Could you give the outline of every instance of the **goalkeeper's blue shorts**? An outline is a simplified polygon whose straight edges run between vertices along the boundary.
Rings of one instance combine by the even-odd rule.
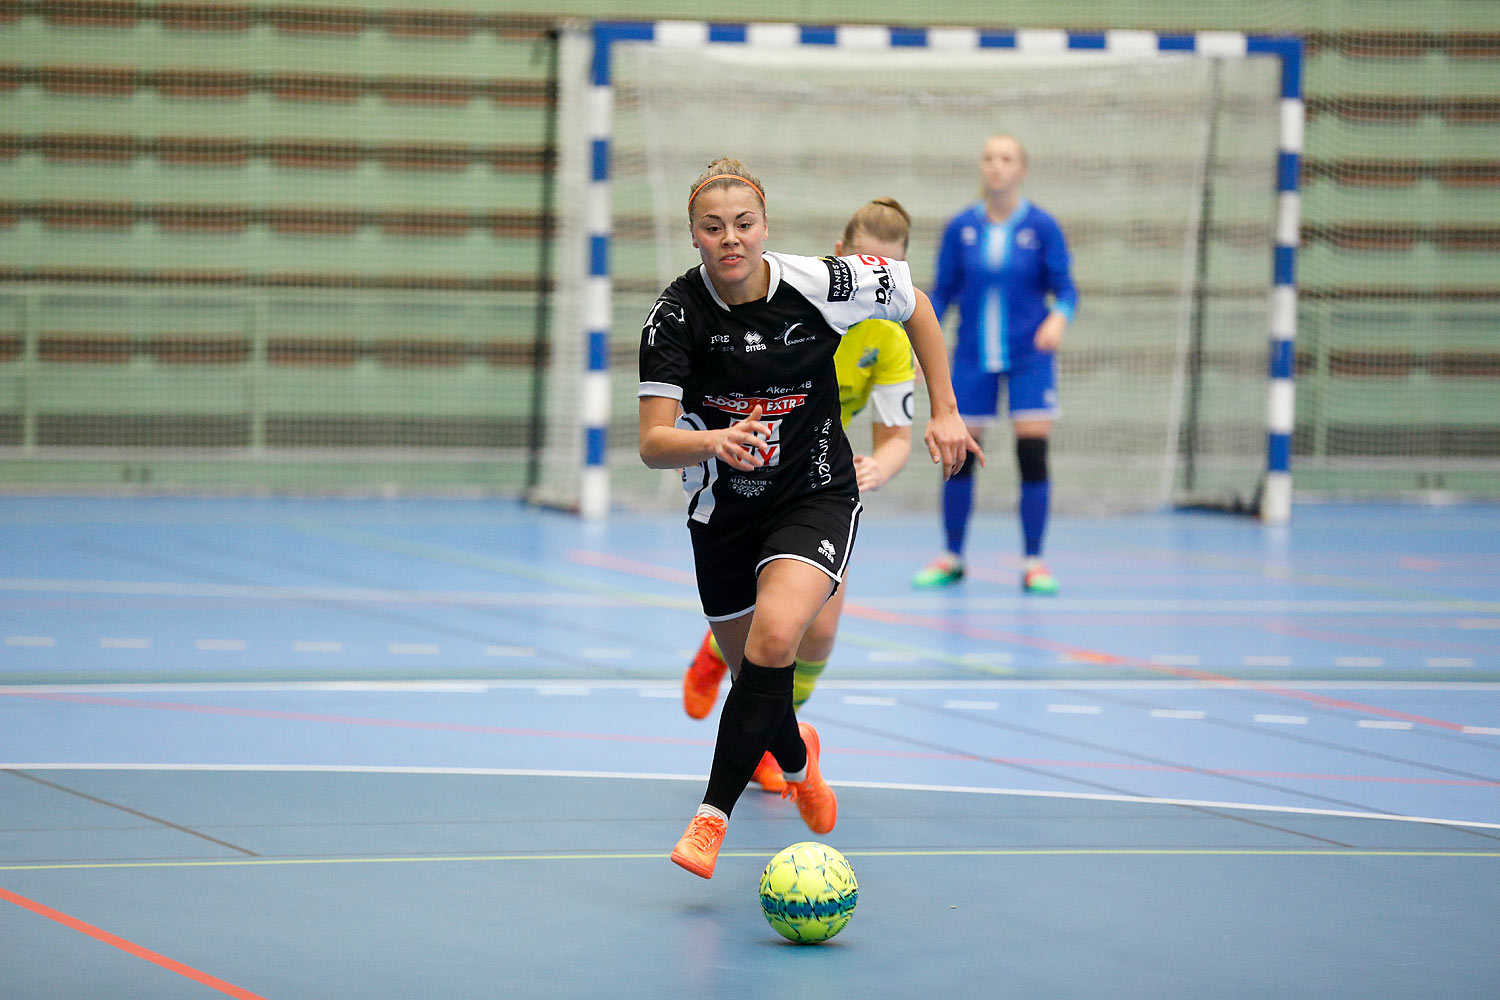
[[[1004,372],[987,372],[975,365],[954,361],[952,378],[960,415],[970,424],[981,426],[995,420],[998,415],[1000,384],[1005,383],[1008,414],[1011,420],[1055,419],[1059,413],[1056,389],[1056,357],[1055,353],[1032,350],[1011,355],[1011,368]]]

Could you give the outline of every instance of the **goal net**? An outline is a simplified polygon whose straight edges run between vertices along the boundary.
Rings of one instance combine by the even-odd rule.
[[[613,125],[610,135],[610,494],[616,504],[648,506],[680,503],[675,475],[643,469],[635,455],[637,359],[639,326],[658,290],[699,260],[688,239],[685,205],[690,181],[717,155],[738,156],[766,183],[771,249],[804,254],[829,254],[850,213],[874,196],[896,197],[914,216],[909,258],[918,287],[931,287],[938,239],[948,218],[978,198],[980,145],[996,131],[1015,135],[1029,150],[1030,170],[1023,194],[1058,218],[1070,243],[1081,305],[1059,356],[1059,416],[1051,449],[1055,503],[1059,509],[1141,509],[1176,503],[1252,504],[1266,466],[1267,354],[1276,200],[1279,93],[1276,60],[1161,53],[969,51],[801,45],[778,49],[718,44],[624,45],[612,51]],[[931,507],[939,484],[920,446],[927,397],[919,385],[913,458],[877,500],[881,507]],[[1010,431],[1003,424],[991,430],[980,505],[1013,505]],[[555,487],[566,496],[579,433],[553,423],[547,464]],[[553,370],[550,398],[577,398],[580,367]],[[871,447],[867,414],[848,429],[856,452]],[[563,117],[589,96],[563,85]],[[564,240],[565,262],[580,268],[588,258]],[[559,302],[584,278],[563,274]],[[588,198],[564,199],[583,212]]]

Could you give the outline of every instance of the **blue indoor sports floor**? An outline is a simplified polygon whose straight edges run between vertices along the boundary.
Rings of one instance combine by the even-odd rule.
[[[837,829],[814,839],[787,803],[751,788],[736,809],[715,879],[700,881],[666,859],[703,792],[715,729],[682,713],[679,678],[701,635],[685,527],[676,515],[618,514],[602,525],[502,501],[70,499],[0,497],[0,999],[24,998],[797,997],[1232,998],[1486,998],[1500,996],[1500,506],[1301,505],[1287,529],[1209,513],[1053,518],[1048,559],[1063,588],[1053,599],[1020,594],[1014,521],[982,516],[971,531],[974,572],[951,591],[913,592],[906,581],[938,546],[936,518],[870,512],[860,529],[838,650],[804,715],[822,733],[824,772],[840,796]],[[861,882],[858,911],[843,935],[820,947],[784,943],[758,913],[758,873],[781,846],[821,838],[847,854]]]

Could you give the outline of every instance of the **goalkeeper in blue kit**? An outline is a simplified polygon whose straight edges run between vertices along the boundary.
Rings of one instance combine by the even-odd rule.
[[[1020,585],[1029,593],[1055,594],[1059,585],[1040,559],[1050,506],[1048,439],[1057,410],[1056,353],[1078,304],[1065,237],[1052,216],[1020,195],[1027,168],[1027,152],[1015,137],[999,133],[985,141],[981,163],[983,199],[955,215],[944,230],[931,302],[940,320],[950,305],[958,306],[960,318],[951,369],[959,411],[972,435],[981,442],[986,426],[998,417],[1000,383],[1005,382],[1008,412],[1014,428],[1020,480],[1019,514],[1026,558]],[[942,516],[947,550],[913,577],[914,587],[948,586],[963,579],[965,537],[973,503],[973,464],[969,461],[943,485]]]

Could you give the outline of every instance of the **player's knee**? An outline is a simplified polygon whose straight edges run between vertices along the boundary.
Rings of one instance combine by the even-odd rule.
[[[1017,438],[1016,443],[1016,451],[1021,481],[1025,483],[1039,483],[1048,481],[1048,440],[1044,438]]]
[[[756,634],[752,636],[746,647],[746,656],[758,655],[757,662],[773,663],[779,666],[792,662],[801,637],[792,621],[769,620],[757,625]]]

